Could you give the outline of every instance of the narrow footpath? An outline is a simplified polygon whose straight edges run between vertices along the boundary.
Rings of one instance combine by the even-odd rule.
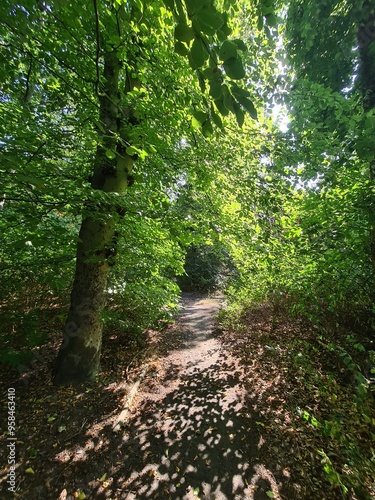
[[[141,384],[134,405],[133,413],[127,423],[121,447],[123,452],[123,464],[112,487],[121,499],[204,499],[227,500],[280,498],[275,480],[272,475],[259,464],[254,463],[259,436],[252,436],[249,430],[249,416],[244,403],[245,393],[242,383],[242,371],[235,359],[222,349],[213,332],[214,318],[219,308],[219,300],[184,296],[183,301],[183,311],[177,321],[176,327],[168,332],[169,339],[164,339],[163,344],[172,345],[159,360],[159,368]]]

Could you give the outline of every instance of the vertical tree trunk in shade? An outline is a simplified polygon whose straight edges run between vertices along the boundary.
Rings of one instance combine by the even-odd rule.
[[[359,73],[359,78],[363,99],[364,112],[368,112],[375,109],[375,15],[375,11],[371,2],[366,2],[364,6],[364,14],[358,30],[358,40],[360,56]],[[375,180],[375,149],[369,145],[372,150],[372,158],[369,163],[370,191],[369,193],[368,204],[370,227],[370,250],[374,276],[375,274],[375,196],[373,192]],[[371,141],[371,145],[375,145],[374,129],[371,129],[373,135],[369,138]]]
[[[63,341],[59,351],[54,372],[54,381],[57,385],[87,381],[95,378],[99,370],[102,339],[102,325],[100,314],[105,304],[105,292],[109,270],[113,262],[116,244],[115,219],[115,207],[100,205],[96,210],[91,208],[88,216],[83,217],[77,249],[76,269],[71,296],[70,308],[64,330]],[[100,97],[100,119],[101,125],[92,181],[92,188],[108,193],[114,192],[125,193],[134,158],[126,154],[123,144],[126,139],[126,123],[119,118],[130,110],[119,110],[119,76],[121,65],[117,55],[117,51],[114,49],[104,55],[104,82]],[[125,92],[131,90],[132,82],[129,76]],[[108,158],[107,151],[114,152],[114,157]]]

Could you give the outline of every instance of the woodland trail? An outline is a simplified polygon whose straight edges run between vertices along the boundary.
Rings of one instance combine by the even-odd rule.
[[[6,409],[7,388],[13,387],[17,396],[16,491],[9,494],[7,481],[9,469],[7,450],[8,436],[4,430],[0,435],[0,498],[68,500],[194,500],[281,500],[338,500],[343,497],[341,489],[329,483],[316,451],[333,445],[331,440],[326,444],[321,433],[296,412],[315,404],[328,414],[331,410],[331,400],[305,389],[311,373],[300,362],[302,348],[315,342],[317,332],[304,320],[291,317],[285,309],[276,310],[268,303],[248,312],[241,319],[241,328],[216,331],[214,317],[220,306],[219,300],[184,295],[182,311],[174,323],[161,331],[149,331],[145,349],[140,349],[136,342],[113,330],[105,337],[100,378],[89,384],[57,387],[52,384],[51,369],[58,345],[55,337],[37,352],[38,356],[22,375],[5,367],[0,372],[0,408]],[[374,492],[372,467],[363,470],[365,487]],[[357,420],[348,421],[355,433]],[[366,454],[366,440],[360,453]],[[354,500],[365,496],[348,496]],[[342,412],[347,411],[348,406],[342,405]],[[1,421],[5,421],[4,410]]]
[[[242,383],[243,373],[236,359],[223,349],[213,332],[215,314],[219,308],[219,301],[215,299],[203,299],[185,296],[183,300],[184,307],[169,340],[174,345],[159,359],[160,365],[152,380],[147,377],[136,398],[135,414],[128,423],[123,443],[123,468],[121,476],[127,478],[118,490],[122,490],[119,497],[127,500],[148,498],[177,499],[205,499],[230,500],[269,498],[271,491],[275,498],[279,498],[276,482],[271,474],[259,465],[253,464],[259,437],[251,435],[249,423],[250,416],[244,403],[246,393]]]
[[[220,307],[220,300],[184,296],[182,311],[173,325],[160,332],[151,332],[147,349],[134,355],[127,340],[114,333],[106,338],[101,375],[97,381],[81,386],[54,387],[50,375],[50,366],[56,352],[56,345],[49,344],[42,348],[34,364],[22,376],[9,370],[1,372],[1,394],[6,394],[7,387],[14,387],[17,395],[17,447],[16,494],[8,494],[6,481],[9,469],[6,453],[7,434],[1,434],[0,498],[71,500],[79,499],[126,500],[160,499],[165,500],[255,500],[280,499],[279,486],[284,485],[286,479],[272,462],[275,454],[269,452],[271,444],[266,446],[260,430],[264,429],[257,402],[251,399],[254,389],[246,383],[255,377],[251,368],[234,355],[230,337],[227,346],[215,332],[214,318]],[[313,496],[295,496],[294,492],[285,498],[313,498]],[[247,351],[246,360],[253,359],[253,351]],[[267,464],[277,476],[277,482],[271,472],[263,464]],[[5,401],[1,401],[1,407],[5,409]],[[234,344],[242,346],[241,339]]]

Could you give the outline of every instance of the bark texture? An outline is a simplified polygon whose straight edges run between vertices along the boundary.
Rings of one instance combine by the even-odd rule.
[[[119,211],[110,203],[94,202],[94,206],[88,202],[84,212],[77,249],[76,271],[71,296],[71,303],[54,372],[54,383],[59,384],[77,383],[94,379],[99,372],[102,337],[102,325],[100,314],[105,305],[105,293],[109,269],[113,264],[116,251],[116,238],[115,221]],[[119,84],[122,65],[115,46],[104,54],[103,75],[104,83],[99,94],[101,127],[98,133],[98,145],[91,184],[94,189],[107,193],[124,193],[127,188],[133,164],[135,158],[126,154],[126,146],[130,128],[135,124],[130,123],[131,109],[120,109],[120,93]],[[123,94],[132,90],[133,83],[130,76],[126,78],[126,85],[122,90]],[[113,154],[108,155],[109,150]]]

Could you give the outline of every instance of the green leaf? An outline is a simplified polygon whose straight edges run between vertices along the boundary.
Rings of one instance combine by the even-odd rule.
[[[201,40],[202,39],[196,38],[193,43],[190,52],[189,57],[189,61],[192,68],[193,69],[201,68],[208,57],[208,54]]]
[[[183,42],[177,41],[175,44],[175,45],[174,49],[176,53],[182,56],[186,56],[189,54],[189,50],[187,46]]]
[[[255,107],[251,100],[245,97],[237,96],[237,100],[245,109],[254,120],[257,120],[258,118],[257,112]]]
[[[204,137],[210,137],[213,133],[213,128],[210,120],[208,119],[202,126],[202,133]]]
[[[222,30],[218,30],[216,33],[216,35],[218,39],[220,42],[224,42],[227,38],[227,36]]]
[[[236,58],[237,56],[237,49],[236,44],[228,40],[225,40],[221,46],[219,52],[219,57],[222,61],[226,61],[231,58]]]
[[[201,35],[204,34],[209,36],[213,36],[216,33],[214,29],[210,27],[199,21],[199,19],[195,15],[192,19],[192,25],[195,32]]]
[[[232,33],[232,29],[229,26],[227,22],[227,17],[224,13],[224,24],[221,26],[220,31],[226,37],[227,37]]]
[[[355,343],[353,347],[359,351],[362,352],[366,352],[366,350],[364,346],[360,343]]]
[[[272,13],[266,16],[266,21],[268,25],[272,27],[276,27],[278,24],[278,19],[276,15]]]
[[[206,113],[202,111],[196,111],[193,115],[193,116],[200,125],[204,125],[202,124],[209,118],[207,113]]]
[[[200,10],[206,5],[209,3],[209,0],[185,0],[186,5],[189,17],[191,17]]]
[[[126,148],[126,154],[130,155],[128,156],[133,156],[139,153],[138,149],[133,146],[130,146]]]
[[[244,78],[245,76],[245,72],[241,59],[239,58],[232,57],[224,62],[223,66],[224,66],[225,73],[226,73],[228,77],[238,80]]]
[[[266,494],[269,498],[274,499],[275,497],[274,493],[270,490],[269,489],[266,493]]]
[[[178,23],[175,28],[174,35],[175,39],[184,42],[190,42],[194,37],[194,33],[193,29],[186,24],[184,23]]]
[[[206,89],[206,83],[202,72],[198,71],[197,70],[198,76],[198,80],[200,88],[202,93],[204,93]]]
[[[215,32],[223,26],[224,22],[223,16],[216,9],[213,5],[205,5],[196,15],[200,25],[202,26],[202,31],[208,34],[212,34],[212,29]],[[210,27],[209,32],[204,30]]]
[[[143,4],[142,0],[133,0],[133,6],[141,12],[143,12],[144,7]]]
[[[215,100],[218,99],[222,96],[222,85],[220,81],[216,81],[216,80],[210,82],[210,93],[209,91],[210,96]]]
[[[240,39],[236,39],[231,41],[236,45],[237,49],[243,51],[241,52],[245,52],[247,51],[247,47],[244,41]]]
[[[240,128],[243,126],[244,120],[244,113],[239,105],[240,104],[235,103],[234,107],[234,111],[236,118],[237,123]]]
[[[105,154],[107,158],[112,159],[114,159],[116,157],[116,153],[114,151],[110,150],[106,150]]]
[[[227,107],[225,106],[224,101],[224,97],[222,97],[219,99],[214,101],[214,103],[217,108],[219,112],[222,116],[227,116],[229,113],[229,111]]]
[[[319,427],[320,425],[318,420],[314,417],[312,417],[311,420],[311,424],[315,427]]]
[[[174,0],[163,0],[164,3],[167,8],[172,11],[174,8]]]
[[[211,107],[211,117],[214,124],[219,128],[223,128],[223,123],[220,117],[214,110],[212,104]]]
[[[365,120],[364,127],[365,129],[370,130],[370,131],[372,134],[375,129],[375,116],[369,115],[368,115]]]
[[[270,14],[271,13],[273,13],[274,9],[273,1],[264,1],[263,3],[262,1],[261,11],[264,17]]]
[[[204,77],[208,79],[209,80],[217,80],[221,81],[222,77],[222,73],[220,69],[216,66],[212,68],[210,67],[205,69],[203,72]]]
[[[230,93],[228,89],[225,87],[223,87],[224,95],[224,104],[226,108],[230,111],[234,113],[235,111],[235,107],[236,103],[233,97]]]
[[[240,87],[234,83],[231,84],[231,89],[234,96],[238,97],[247,97],[251,95],[249,91]]]

